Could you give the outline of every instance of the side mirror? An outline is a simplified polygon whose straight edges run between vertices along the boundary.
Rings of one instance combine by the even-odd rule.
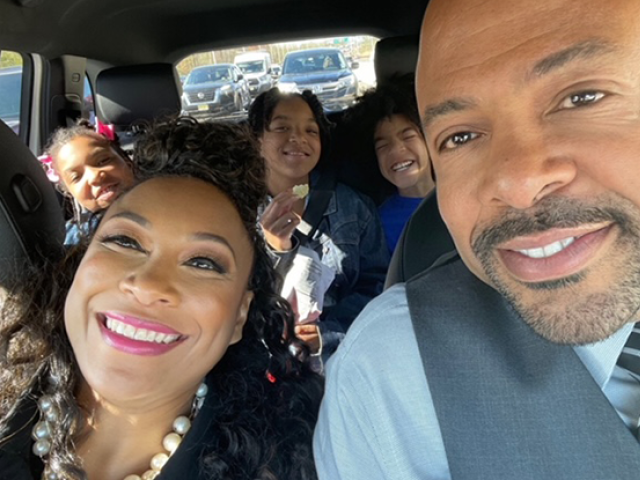
[[[242,80],[244,78],[243,74],[239,73],[238,75],[237,73],[237,81]]]
[[[270,66],[267,70],[267,74],[272,74],[273,72],[272,73],[272,69]]]
[[[359,68],[359,62],[355,61],[354,60],[351,64],[351,69],[354,70]]]

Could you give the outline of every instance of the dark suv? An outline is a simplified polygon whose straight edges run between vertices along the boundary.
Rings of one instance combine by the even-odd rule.
[[[278,82],[278,87],[281,91],[288,92],[311,90],[322,101],[324,109],[328,111],[334,111],[346,109],[354,103],[358,90],[358,81],[351,69],[359,67],[355,61],[350,67],[340,49],[330,48],[323,48],[291,52],[286,55],[282,69],[282,74]]]
[[[241,112],[248,108],[251,99],[247,85],[240,70],[234,64],[218,64],[193,68],[183,83],[182,108],[184,113],[191,115],[203,114],[210,115],[225,113]]]
[[[0,119],[17,133],[19,132],[20,120],[21,87],[22,75],[22,67],[10,67],[0,69]]]

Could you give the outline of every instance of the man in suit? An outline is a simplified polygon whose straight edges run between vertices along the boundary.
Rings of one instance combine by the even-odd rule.
[[[440,211],[454,239],[459,256],[387,291],[363,310],[327,369],[327,390],[315,436],[316,460],[320,479],[519,479],[588,480],[640,478],[640,448],[636,438],[640,421],[640,374],[633,371],[640,334],[633,331],[640,306],[640,1],[631,0],[431,0],[423,20],[416,89],[428,149],[434,165]]]

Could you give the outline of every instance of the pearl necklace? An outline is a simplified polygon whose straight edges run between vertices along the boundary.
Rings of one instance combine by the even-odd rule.
[[[135,474],[127,475],[123,480],[152,480],[157,477],[166,463],[179,446],[184,436],[190,429],[191,423],[201,408],[208,390],[207,384],[201,383],[195,395],[192,405],[192,410],[189,417],[182,415],[177,417],[172,424],[173,431],[166,435],[162,442],[165,452],[161,452],[153,456],[150,462],[150,469],[140,475]],[[38,405],[41,416],[40,421],[33,427],[32,436],[35,442],[32,448],[33,453],[43,459],[51,452],[51,442],[52,424],[59,423],[60,413],[53,404],[51,397],[46,395],[39,398]],[[46,468],[42,480],[58,480],[58,476],[54,469]]]

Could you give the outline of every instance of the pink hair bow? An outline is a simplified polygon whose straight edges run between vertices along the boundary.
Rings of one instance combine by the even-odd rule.
[[[50,181],[57,184],[60,180],[58,173],[54,170],[53,165],[53,158],[49,155],[42,155],[37,157],[40,162],[43,166],[45,170],[47,176]]]

